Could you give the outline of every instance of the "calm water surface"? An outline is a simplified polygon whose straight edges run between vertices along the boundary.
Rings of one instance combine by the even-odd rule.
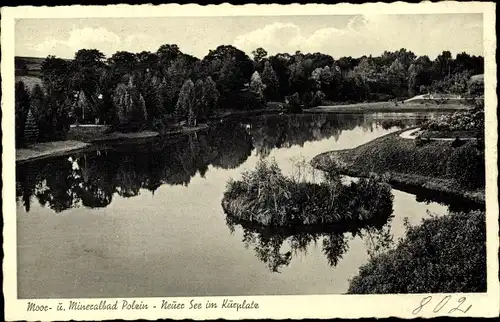
[[[302,158],[306,161],[325,151],[352,148],[398,129],[384,125],[384,119],[404,120],[405,125],[414,125],[424,114],[391,114],[364,115],[325,115],[263,116],[224,122],[207,131],[170,140],[125,147],[103,147],[97,151],[17,166],[17,185],[18,294],[19,298],[49,298],[250,295],[344,293],[348,287],[348,281],[368,259],[368,252],[376,242],[376,232],[344,233],[276,234],[228,224],[220,203],[227,181],[231,178],[238,179],[244,170],[252,169],[260,157],[276,159],[285,174],[291,174],[295,161]],[[425,197],[394,190],[393,218],[383,230],[396,239],[404,235],[403,219],[407,217],[411,223],[417,224],[431,212],[444,215],[449,207],[445,204],[426,201]]]

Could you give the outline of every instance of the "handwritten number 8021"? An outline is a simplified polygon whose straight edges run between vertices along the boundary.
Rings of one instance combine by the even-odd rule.
[[[460,297],[457,301],[458,305],[456,307],[452,308],[448,311],[448,314],[450,314],[458,311],[463,313],[467,313],[468,312],[472,305],[470,305],[465,309],[461,308],[462,304],[466,301],[466,297]],[[446,296],[434,306],[433,311],[433,313],[437,313],[441,311],[448,303],[451,299],[452,297],[453,296],[450,295]],[[413,310],[412,313],[413,315],[417,315],[422,309],[432,301],[432,296],[425,296],[421,301],[418,307]]]

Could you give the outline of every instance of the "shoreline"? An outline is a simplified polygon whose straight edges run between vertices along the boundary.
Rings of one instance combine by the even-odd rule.
[[[460,111],[470,109],[470,106],[459,104],[441,104],[441,105],[430,103],[426,103],[422,104],[418,103],[399,103],[396,107],[393,102],[372,102],[370,103],[357,103],[342,105],[343,104],[333,105],[322,105],[304,110],[303,113],[366,113],[389,112],[447,112]]]
[[[35,147],[30,148],[20,149],[16,149],[16,164],[26,163],[28,162],[55,157],[63,156],[70,153],[80,152],[94,149],[94,144],[79,141],[69,140],[64,141],[57,141],[51,142],[37,143]]]
[[[390,133],[354,148],[350,149],[336,150],[320,153],[311,159],[310,164],[316,169],[322,171],[328,171],[328,166],[334,162],[336,163],[340,174],[355,177],[367,177],[371,175],[387,175],[389,183],[394,189],[404,191],[405,189],[421,189],[423,193],[433,193],[448,198],[461,198],[467,201],[475,203],[479,205],[485,205],[485,192],[478,190],[469,190],[463,187],[458,187],[456,183],[451,179],[440,177],[435,177],[413,173],[403,173],[396,171],[392,171],[388,169],[383,171],[365,171],[355,165],[350,164],[347,156],[352,155],[359,149],[367,146],[379,144],[381,141],[386,140],[391,137],[400,137],[400,134],[409,129]]]
[[[179,135],[183,135],[208,129],[210,125],[204,124],[193,128],[178,129],[169,131],[162,133],[154,131],[145,131],[125,133],[117,132],[110,133],[97,138],[90,139],[86,141],[69,139],[69,140],[56,141],[36,143],[27,148],[16,149],[16,164],[21,164],[35,161],[63,156],[71,153],[75,153],[91,151],[100,147],[100,146],[109,144],[114,145],[135,144],[162,137],[165,138],[171,138]]]
[[[247,116],[256,116],[261,115],[286,113],[283,109],[275,108],[269,108],[267,109],[262,109],[243,111],[222,111],[211,119],[207,123],[193,128],[172,129],[162,133],[148,130],[138,132],[124,133],[119,132],[105,133],[87,133],[88,138],[80,138],[77,134],[64,141],[57,141],[38,143],[28,148],[16,149],[16,163],[21,163],[54,157],[62,156],[69,153],[78,152],[83,149],[95,148],[99,144],[132,144],[156,138],[169,138],[174,136],[186,134],[208,129],[212,123],[219,122],[235,117]],[[466,106],[447,105],[422,106],[421,104],[410,106],[388,106],[392,102],[377,102],[373,103],[360,103],[341,105],[321,106],[308,109],[304,109],[301,113],[305,114],[326,113],[365,113],[388,112],[413,112],[452,111],[463,110],[469,108]],[[72,129],[84,129],[85,125],[81,127],[72,127]],[[99,130],[101,131],[105,130],[105,125]]]

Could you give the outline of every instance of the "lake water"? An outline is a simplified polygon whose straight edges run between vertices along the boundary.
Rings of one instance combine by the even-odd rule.
[[[243,171],[252,169],[260,158],[275,158],[286,175],[292,173],[294,162],[301,159],[308,161],[318,154],[330,150],[352,148],[398,129],[387,124],[387,119],[402,120],[405,125],[413,125],[426,114],[379,114],[365,115],[285,115],[261,116],[223,122],[209,130],[164,141],[159,140],[139,145],[115,147],[102,147],[96,151],[20,165],[17,170],[17,196],[18,298],[58,298],[115,297],[323,294],[345,293],[350,280],[368,260],[368,252],[377,242],[377,232],[345,233],[300,233],[280,235],[228,224],[221,206],[221,199],[229,178],[238,179]],[[396,240],[404,235],[404,217],[416,225],[431,212],[441,215],[448,211],[448,204],[430,201],[423,195],[418,196],[393,189],[393,219],[382,229]]]

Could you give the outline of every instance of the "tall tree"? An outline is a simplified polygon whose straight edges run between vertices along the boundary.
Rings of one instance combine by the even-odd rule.
[[[291,55],[285,53],[283,54],[277,54],[269,58],[269,61],[278,78],[278,84],[279,82],[278,91],[278,97],[283,98],[286,96],[290,95],[289,72],[288,66],[291,59]]]
[[[179,48],[178,45],[174,44],[165,44],[160,46],[156,53],[159,57],[159,61],[163,67],[164,68],[168,68],[169,65],[182,53]]]
[[[187,119],[188,126],[196,126],[196,110],[195,112],[196,104],[196,98],[195,93],[194,84],[191,79],[187,79],[183,85],[180,91],[178,100],[176,106],[175,113],[175,117],[178,122]]]
[[[194,84],[195,100],[195,110],[197,111],[197,115],[196,117],[198,120],[206,118],[206,114],[204,98],[204,82],[202,79],[198,79]]]
[[[31,110],[29,110],[27,116],[25,125],[24,130],[24,140],[25,144],[30,144],[38,141],[39,132],[38,129],[37,123],[35,119]]]
[[[148,51],[142,51],[136,55],[137,59],[137,68],[143,72],[148,72],[152,73],[156,75],[158,71],[159,63],[159,57],[156,53],[152,53]]]
[[[125,51],[119,51],[114,54],[108,59],[108,63],[114,72],[121,76],[133,73],[136,70],[138,61],[137,56],[133,53]]]
[[[227,46],[221,45],[214,50],[210,50],[207,56],[203,58],[204,63],[211,72],[208,74],[216,81],[220,94],[223,105],[235,105],[235,99],[248,82],[254,69],[253,64],[249,57],[242,51],[232,46]]]
[[[450,76],[453,68],[453,58],[450,51],[444,51],[436,58],[435,63],[435,69],[440,78],[441,77]]]
[[[41,76],[44,87],[47,94],[46,98],[47,118],[51,126],[45,129],[47,131],[44,134],[53,139],[61,139],[69,129],[70,121],[70,112],[73,102],[72,91],[70,91],[70,78],[71,72],[67,61],[53,56],[49,56],[41,63]]]
[[[386,76],[389,83],[392,84],[392,94],[397,97],[402,97],[407,95],[407,89],[408,91],[407,83],[408,85],[407,78],[407,70],[403,62],[402,62],[399,57],[388,67]]]
[[[24,140],[24,133],[27,115],[30,108],[30,96],[23,81],[16,82],[15,91],[15,138],[16,146],[21,146],[25,143]]]
[[[206,112],[206,116],[211,116],[215,110],[218,102],[219,96],[220,96],[215,83],[209,75],[205,80],[204,83],[203,100],[205,107]]]
[[[113,98],[117,116],[116,119],[117,121],[116,126],[121,130],[135,130],[139,129],[146,124],[147,116],[147,112],[145,102],[143,97],[139,91],[135,86],[133,81],[133,77],[129,77],[128,83],[122,83],[117,86]]]
[[[97,96],[101,95],[100,82],[100,78],[103,73],[106,66],[104,65],[105,55],[97,49],[82,49],[76,52],[74,60],[70,64],[70,68],[72,72],[70,77],[71,87],[76,91],[78,96],[83,95],[87,106],[82,106],[82,108],[90,110],[95,117],[99,115],[100,101]],[[82,118],[84,114],[78,116],[78,118]]]
[[[161,97],[160,88],[160,78],[150,73],[143,76],[140,85],[139,90],[141,94],[144,99],[145,105],[147,112],[147,121],[148,125],[152,124],[153,119],[161,117],[161,105],[163,102]]]
[[[264,91],[265,87],[259,74],[256,70],[252,75],[249,87],[250,92],[254,94],[255,98],[260,102],[264,102]]]
[[[51,120],[47,117],[49,117],[49,111],[47,107],[46,99],[45,94],[43,90],[39,84],[36,84],[31,92],[30,109],[32,113],[38,129],[39,134],[38,138],[43,141],[48,139],[47,135],[50,133],[51,125]]]
[[[264,95],[266,99],[276,99],[278,98],[279,88],[279,81],[277,76],[270,62],[266,61],[264,65],[264,69],[262,73],[262,80],[265,86]]]
[[[260,47],[253,51],[252,50],[252,54],[254,57],[254,61],[257,63],[263,60],[267,55],[268,54],[266,50],[261,47]]]
[[[293,57],[293,62],[288,66],[289,74],[289,80],[290,88],[292,92],[297,92],[301,97],[305,93],[309,91],[309,77],[310,75],[307,70],[306,60],[304,59],[303,55],[299,53]]]
[[[170,115],[174,113],[177,100],[177,91],[171,78],[166,78],[162,80],[159,86],[159,94],[161,102],[161,106],[160,110],[162,115]]]

